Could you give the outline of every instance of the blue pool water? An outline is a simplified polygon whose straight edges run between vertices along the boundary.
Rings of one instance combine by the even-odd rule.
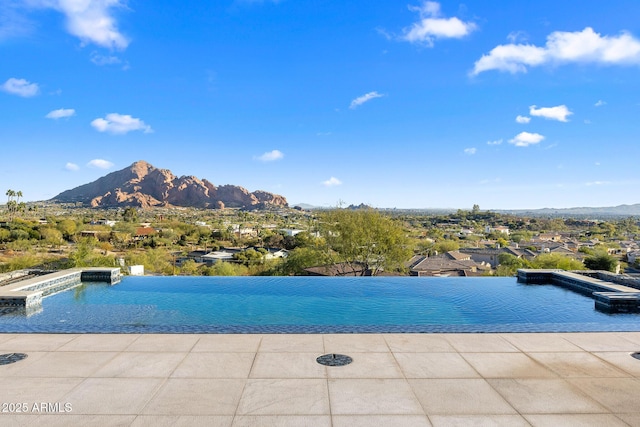
[[[157,332],[174,333],[195,332],[232,333],[433,332],[532,332],[585,331],[640,331],[640,316],[636,314],[608,314],[596,311],[591,298],[551,285],[530,285],[518,283],[514,278],[404,278],[373,277],[360,278],[240,277],[126,277],[116,286],[92,283],[45,298],[40,311],[29,314],[6,310],[0,314],[0,332],[85,332],[100,333]]]

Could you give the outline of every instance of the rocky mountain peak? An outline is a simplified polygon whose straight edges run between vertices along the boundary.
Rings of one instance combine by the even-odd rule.
[[[175,206],[209,208],[231,207],[247,209],[257,209],[282,206],[288,206],[286,199],[282,196],[262,191],[250,192],[241,186],[227,185],[217,187],[209,181],[192,175],[177,177],[168,169],[159,169],[144,160],[140,160],[119,171],[113,172],[95,181],[61,193],[51,199],[60,202],[78,202],[94,207],[135,206],[145,208],[157,206]]]

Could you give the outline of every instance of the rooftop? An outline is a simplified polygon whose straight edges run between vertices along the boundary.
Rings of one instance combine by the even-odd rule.
[[[640,349],[640,332],[612,333],[472,334],[310,334],[304,335],[112,334],[0,334],[0,354],[19,352],[29,356],[15,363],[0,366],[0,400],[5,403],[26,403],[26,413],[0,412],[1,425],[155,425],[268,426],[272,425],[345,426],[447,426],[458,425],[553,426],[580,425],[615,426],[640,425],[640,361],[630,356]],[[344,367],[326,367],[316,363],[316,357],[328,353],[347,354],[354,362]]]

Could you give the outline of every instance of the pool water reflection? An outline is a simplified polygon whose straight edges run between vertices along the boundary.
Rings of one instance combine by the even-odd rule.
[[[594,310],[594,302],[591,298],[551,285],[528,285],[517,282],[515,278],[437,278],[393,277],[338,278],[304,277],[126,277],[116,286],[92,283],[48,297],[43,301],[42,310],[29,314],[6,310],[0,314],[0,332],[7,332],[176,333],[317,333],[418,332],[560,332],[591,331],[640,331],[640,314],[607,314]]]

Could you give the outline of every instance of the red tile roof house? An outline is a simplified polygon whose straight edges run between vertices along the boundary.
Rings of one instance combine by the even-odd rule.
[[[156,234],[156,230],[154,228],[148,227],[137,227],[135,231],[133,238],[133,240],[143,240],[148,238],[148,237]]]

